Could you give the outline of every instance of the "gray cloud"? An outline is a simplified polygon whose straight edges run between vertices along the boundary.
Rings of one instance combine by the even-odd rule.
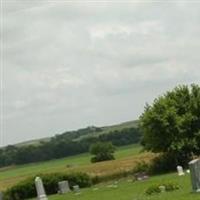
[[[145,102],[151,102],[157,96],[179,84],[200,83],[199,57],[200,45],[200,11],[200,4],[195,2],[153,3],[139,3],[129,2],[125,3],[107,2],[101,3],[93,2],[44,1],[3,0],[3,28],[2,32],[3,44],[3,84],[1,88],[3,99],[3,130],[0,145],[4,145],[34,138],[50,136],[56,133],[89,125],[103,125],[116,123],[137,118],[142,113]]]

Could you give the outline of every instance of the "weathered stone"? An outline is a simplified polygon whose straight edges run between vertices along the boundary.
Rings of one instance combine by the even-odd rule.
[[[189,165],[191,177],[192,187],[194,192],[200,192],[200,159],[196,159],[191,161],[190,160]]]
[[[3,200],[3,194],[4,193],[0,192],[0,200]]]
[[[73,191],[76,193],[80,193],[80,190],[79,185],[74,185],[73,187]]]
[[[69,184],[68,181],[62,181],[58,183],[59,191],[60,194],[64,194],[65,193],[70,192]]]
[[[40,200],[48,200],[48,199],[46,195],[42,180],[40,177],[36,177],[35,179],[35,183],[37,194],[37,199]]]

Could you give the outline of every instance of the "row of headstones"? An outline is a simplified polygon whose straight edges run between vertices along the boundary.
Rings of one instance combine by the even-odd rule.
[[[192,187],[194,192],[200,192],[200,159],[196,159],[189,162],[189,166],[191,177]],[[37,192],[37,196],[38,200],[48,200],[47,196],[46,195],[42,180],[41,179],[40,177],[36,177],[35,182],[36,190]],[[61,194],[63,194],[69,192],[70,190],[68,181],[62,181],[58,183],[59,191],[57,191]],[[177,166],[178,175],[184,175],[184,172],[182,167],[181,166]],[[78,185],[74,185],[76,186],[73,186],[73,190],[77,193],[81,192],[80,191],[80,189]],[[0,191],[0,200],[3,200],[3,195]]]
[[[40,177],[36,177],[35,180],[35,185],[37,193],[37,199],[40,200],[48,200],[44,187],[42,180]],[[58,193],[60,194],[64,194],[71,191],[69,185],[68,181],[60,181],[62,182],[58,182],[58,186],[59,190]],[[73,187],[73,191],[77,194],[81,193],[80,192],[80,190],[79,185],[74,185]],[[3,195],[0,191],[0,200],[3,200]]]
[[[42,180],[40,177],[36,177],[35,182],[36,189],[37,193],[37,196],[38,200],[48,200],[48,199],[46,195]],[[71,191],[69,185],[68,181],[60,181],[62,182],[58,182],[58,186],[59,190],[58,193],[60,194],[64,194]],[[76,193],[80,193],[80,189],[78,185],[74,185],[73,187],[73,191]]]

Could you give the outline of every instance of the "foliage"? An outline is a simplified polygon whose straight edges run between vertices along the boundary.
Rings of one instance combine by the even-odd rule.
[[[81,153],[88,152],[90,145],[99,141],[104,142],[109,141],[114,143],[112,144],[119,146],[136,143],[140,141],[141,134],[138,128],[128,128],[117,131],[117,130],[104,134],[98,136],[99,133],[101,130],[100,128],[92,127],[87,128],[72,132],[68,132],[54,137],[49,141],[43,142],[37,145],[15,146],[8,146],[4,148],[0,149],[0,167],[5,166],[16,164],[22,164],[34,162],[38,162],[58,158],[62,158],[67,156],[76,155]],[[85,134],[89,133],[97,136],[93,137],[84,138],[81,140],[74,141],[74,137],[75,138]]]
[[[160,193],[164,191],[168,192],[180,189],[180,186],[178,184],[174,183],[165,183],[163,184],[150,186],[145,192],[148,196],[149,195]]]
[[[141,162],[137,162],[135,168],[134,166],[133,173],[135,173],[144,172],[149,173],[150,169],[150,164],[144,161],[139,161]]]
[[[58,191],[58,182],[64,180],[68,180],[69,182],[70,187],[77,184],[81,187],[86,187],[91,186],[92,182],[91,178],[86,174],[84,173],[75,173],[69,174],[56,173],[52,174],[41,174],[37,176],[41,177],[47,194],[56,194]],[[18,200],[30,198],[36,196],[36,192],[34,182],[35,177],[31,177],[19,183],[7,190],[4,194],[4,199],[7,200]]]
[[[115,149],[115,147],[111,144],[113,143],[107,142],[108,143],[99,142],[98,143],[91,145],[90,149],[90,153],[94,155],[95,155],[95,156],[91,158],[91,162],[97,162],[109,160],[114,160],[114,154],[113,156]]]
[[[190,160],[193,155],[200,155],[200,87],[197,85],[192,85],[189,87],[184,85],[178,87],[155,99],[153,105],[147,105],[144,112],[140,118],[140,126],[143,132],[143,136],[142,143],[145,149],[155,152],[161,152],[166,153],[173,158],[174,165],[180,164],[184,165]]]

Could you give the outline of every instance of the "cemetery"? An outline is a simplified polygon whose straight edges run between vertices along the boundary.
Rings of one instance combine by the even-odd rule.
[[[200,159],[199,155],[200,151],[199,128],[199,108],[196,103],[200,103],[200,88],[196,85],[192,85],[192,91],[186,86],[175,88],[172,92],[168,92],[164,97],[159,97],[152,106],[147,106],[143,114],[141,115],[138,127],[142,133],[139,143],[121,147],[114,146],[111,141],[97,142],[91,145],[88,153],[78,155],[64,158],[23,165],[9,166],[0,169],[0,200],[62,200],[66,199],[73,200],[112,200],[116,199],[123,200],[194,200],[200,200]],[[186,92],[191,96],[188,104],[181,104],[182,98],[177,98],[180,94],[184,96]],[[188,112],[193,114],[193,118],[187,118]],[[0,152],[5,157],[4,150]],[[162,127],[162,132],[159,128],[157,127]],[[187,102],[189,98],[185,98]],[[182,114],[183,111],[187,113]]]
[[[171,200],[169,199],[191,200],[195,199],[196,200],[200,199],[199,194],[195,184],[195,190],[192,193],[192,185],[190,181],[187,181],[190,179],[190,174],[181,175],[180,177],[179,172],[172,174],[157,176],[153,177],[148,180],[144,181],[130,182],[126,179],[122,179],[118,181],[114,181],[102,184],[99,184],[90,188],[82,189],[77,193],[77,186],[78,185],[74,186],[72,191],[68,190],[68,186],[66,186],[67,192],[62,195],[55,195],[49,196],[49,200],[61,200],[66,198],[71,200],[75,199],[90,200],[95,199],[99,200],[103,198],[104,199],[108,199],[112,200],[117,199],[125,199],[123,200],[134,199],[145,200],[150,199],[154,200],[158,199]],[[156,184],[160,186],[161,191],[157,194],[155,193],[149,196],[143,192],[152,186],[152,184]],[[178,187],[170,191],[167,190],[167,185],[170,185],[170,183],[175,183]],[[198,184],[199,179],[195,181],[192,177],[194,175],[191,175],[192,180],[196,184]],[[80,195],[76,198],[77,194]],[[194,173],[199,173],[198,171]]]
[[[200,54],[200,0],[102,0],[0,0],[1,24],[0,83],[0,200],[200,200]]]
[[[76,199],[85,200],[91,200],[95,198],[97,200],[102,200],[102,198],[111,200],[118,199],[122,199],[126,200],[133,199],[145,200],[149,199],[156,200],[156,199],[173,200],[177,199],[184,200],[198,200],[200,195],[199,190],[199,159],[195,159],[188,164],[189,169],[185,169],[181,166],[177,166],[176,172],[164,175],[148,176],[144,173],[129,176],[122,178],[115,178],[112,180],[102,182],[85,188],[81,188],[76,184],[70,187],[70,182],[67,180],[58,181],[57,184],[58,187],[57,194],[49,195],[45,192],[48,190],[44,186],[42,178],[36,177],[33,181],[35,189],[37,192],[37,196],[31,199],[44,200],[62,200],[66,199],[72,200]],[[151,192],[153,186],[159,187],[160,191],[149,195],[148,193],[149,189]],[[166,189],[169,185],[176,188],[169,191]],[[3,199],[2,192],[0,198]]]

